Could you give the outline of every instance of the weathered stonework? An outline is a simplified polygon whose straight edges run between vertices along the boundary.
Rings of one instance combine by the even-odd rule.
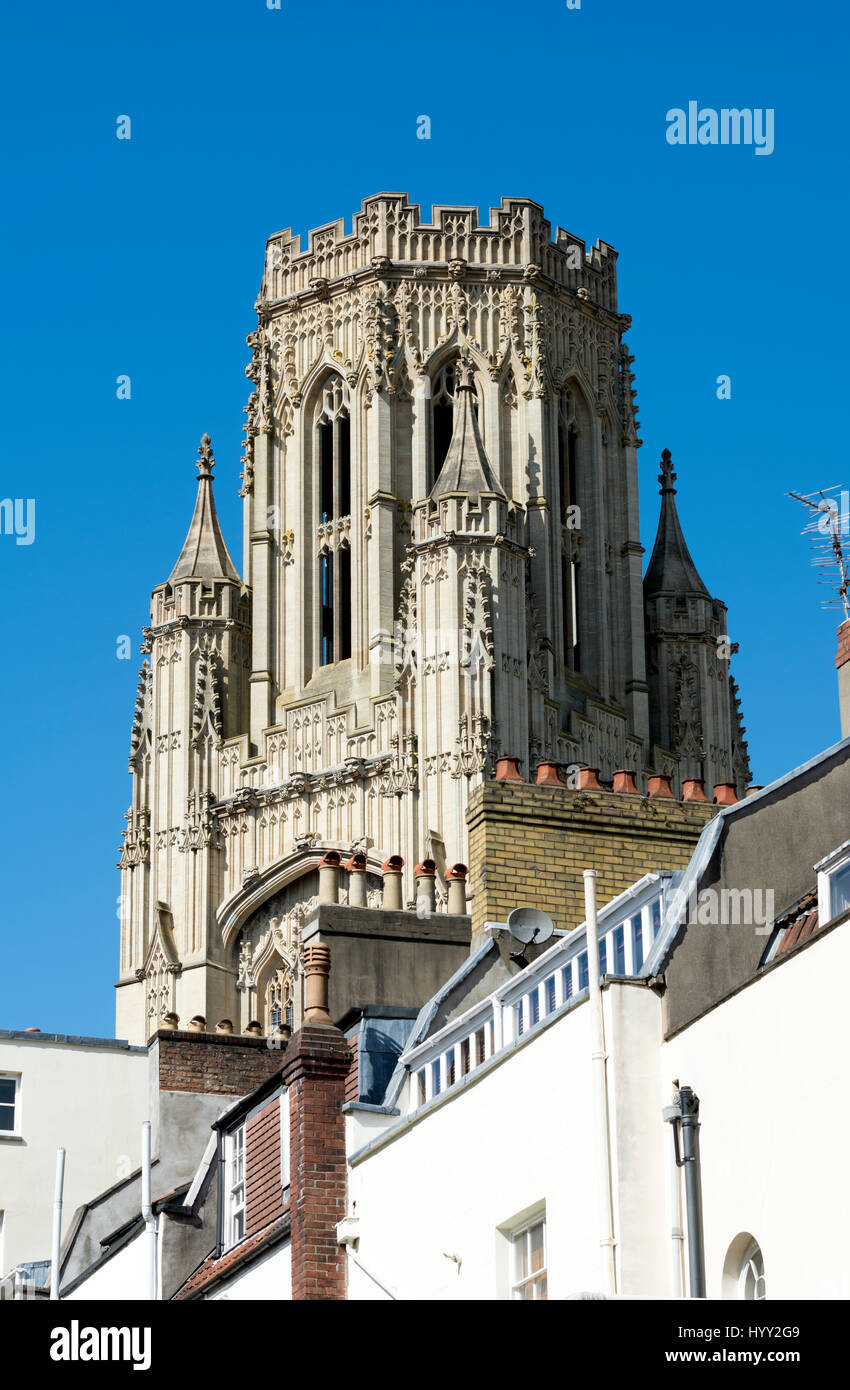
[[[132,799],[122,851],[122,935],[118,1035],[143,1042],[166,1012],[272,1027],[302,1015],[302,931],[315,907],[319,864],[326,851],[366,855],[368,906],[380,905],[381,865],[392,854],[405,860],[403,903],[415,905],[414,865],[428,857],[437,863],[436,911],[447,910],[447,868],[470,859],[466,809],[502,754],[516,758],[525,777],[542,761],[596,766],[607,781],[621,768],[663,771],[679,791],[683,775],[744,782],[728,707],[728,661],[716,649],[715,617],[681,661],[662,635],[648,676],[637,489],[637,427],[627,317],[617,309],[615,250],[551,228],[537,203],[505,198],[482,227],[473,208],[436,208],[428,225],[403,194],[380,194],[365,201],[348,235],[340,221],[310,233],[306,250],[288,230],[269,238],[251,348],[242,476],[244,562],[241,579],[221,535],[212,498],[212,453],[206,435],[199,452],[198,501],[187,541],[169,580],[154,590],[131,738]],[[663,615],[655,600],[646,606],[654,636]],[[704,657],[695,675],[689,657],[698,646]]]

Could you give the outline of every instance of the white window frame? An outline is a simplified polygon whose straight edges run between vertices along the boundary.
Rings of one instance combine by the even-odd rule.
[[[290,1187],[291,1177],[290,1132],[290,1093],[289,1088],[284,1088],[280,1098],[280,1173],[281,1187],[285,1190]]]
[[[224,1248],[228,1251],[240,1243],[246,1236],[246,1127],[244,1123],[225,1136],[225,1219]],[[242,1232],[238,1235],[234,1233],[234,1227],[239,1216],[242,1220]]]
[[[21,1073],[0,1072],[0,1081],[11,1081],[15,1083],[15,1087],[13,1103],[13,1126],[12,1130],[0,1129],[0,1140],[20,1139],[22,1135],[21,1102]]]
[[[840,915],[832,911],[831,891],[833,874],[850,865],[850,840],[840,846],[814,866],[817,873],[819,926],[823,927]]]
[[[764,1256],[758,1241],[754,1239],[747,1248],[741,1260],[738,1274],[737,1287],[737,1299],[745,1301],[762,1301],[766,1299],[766,1277],[764,1271]],[[760,1257],[762,1272],[759,1276],[754,1272],[756,1291],[761,1284],[761,1294],[756,1293],[754,1300],[748,1300],[746,1292],[747,1277],[751,1266],[756,1256]]]
[[[544,1207],[507,1232],[509,1245],[510,1275],[510,1299],[518,1302],[520,1289],[530,1285],[536,1289],[533,1301],[544,1301],[537,1297],[536,1287],[545,1280],[548,1295],[548,1244],[546,1212]],[[541,1268],[534,1272],[518,1277],[517,1265],[519,1253],[519,1243],[527,1239],[530,1231],[538,1226],[542,1226],[543,1238],[543,1263]]]

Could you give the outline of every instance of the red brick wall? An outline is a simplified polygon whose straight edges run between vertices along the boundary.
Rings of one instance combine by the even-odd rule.
[[[838,648],[836,658],[836,667],[840,669],[850,658],[850,621],[846,621],[839,626],[837,630]]]
[[[159,1085],[161,1090],[188,1091],[240,1096],[249,1093],[275,1071],[280,1069],[281,1053],[268,1048],[265,1039],[238,1035],[195,1033],[162,1030],[155,1035],[153,1041],[158,1049]]]
[[[291,1140],[291,1243],[293,1300],[345,1300],[345,1254],[337,1242],[335,1226],[346,1214],[346,1192],[347,1172],[343,1107],[346,1079],[351,1067],[350,1047],[341,1033],[332,1027],[305,1026],[294,1036],[282,1059],[283,1082],[290,1087]]]
[[[344,1098],[345,1102],[356,1102],[359,1097],[358,1050],[359,1029],[356,1033],[346,1039],[347,1044],[351,1050],[351,1062],[345,1083]]]
[[[284,1210],[280,1166],[281,1161],[280,1138],[280,1098],[276,1098],[261,1111],[249,1119],[246,1126],[246,1236],[250,1237],[281,1216]]]

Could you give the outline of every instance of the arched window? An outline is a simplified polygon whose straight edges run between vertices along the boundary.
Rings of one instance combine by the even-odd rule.
[[[351,570],[347,533],[351,511],[351,446],[350,419],[342,377],[334,373],[324,382],[316,408],[318,524],[321,549],[318,562],[320,664],[325,665],[351,657]]]
[[[558,446],[557,469],[561,535],[562,634],[565,667],[577,672],[581,669],[580,630],[577,566],[573,557],[572,533],[580,529],[580,514],[577,473],[578,439],[577,427],[569,396],[565,392],[561,398],[558,420]]]
[[[271,1034],[283,1026],[293,1027],[293,988],[291,971],[287,967],[282,967],[271,975],[266,987],[264,1006],[264,1023],[266,1033]]]
[[[432,387],[432,466],[431,485],[436,482],[446,458],[453,433],[456,384],[456,358],[443,365],[437,374]],[[480,414],[476,395],[475,406],[476,415]]]
[[[738,1278],[738,1296],[740,1300],[755,1301],[764,1300],[766,1296],[765,1289],[765,1275],[764,1260],[760,1247],[754,1239],[744,1254]]]
[[[724,1262],[722,1281],[723,1298],[750,1301],[766,1300],[765,1263],[761,1249],[756,1239],[748,1232],[741,1232],[731,1243]]]

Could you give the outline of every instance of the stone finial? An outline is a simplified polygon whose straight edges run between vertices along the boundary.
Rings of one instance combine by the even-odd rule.
[[[660,466],[661,470],[658,476],[658,480],[661,485],[661,493],[675,493],[676,490],[674,486],[677,476],[673,468],[671,452],[667,449],[663,449]]]
[[[458,360],[456,367],[456,380],[455,391],[463,390],[475,393],[473,364],[468,354],[464,353]]]
[[[211,439],[209,435],[205,433],[202,437],[198,452],[199,457],[197,461],[197,479],[211,479],[213,475],[213,469],[216,461],[212,452]]]
[[[333,1022],[328,1011],[329,997],[330,950],[328,946],[320,943],[313,943],[304,947],[305,993],[305,1003],[304,1026],[333,1027]]]

